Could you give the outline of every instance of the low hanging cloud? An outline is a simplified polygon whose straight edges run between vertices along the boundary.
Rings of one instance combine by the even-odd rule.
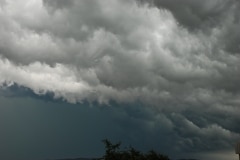
[[[139,101],[155,110],[157,118],[160,112],[166,113],[166,123],[174,123],[177,135],[184,137],[179,143],[180,147],[197,145],[202,146],[199,137],[205,137],[205,144],[216,135],[224,139],[220,143],[229,148],[232,140],[237,139],[240,130],[238,126],[239,118],[240,93],[239,76],[240,71],[239,30],[239,2],[233,1],[211,1],[195,2],[184,1],[179,10],[173,1],[155,1],[151,4],[142,1],[110,0],[83,0],[79,1],[73,0],[20,0],[1,0],[0,15],[1,24],[0,29],[0,84],[2,88],[16,84],[31,89],[35,94],[43,95],[49,92],[53,93],[54,98],[61,98],[71,103],[86,101],[107,104],[112,100],[121,103],[132,103]],[[154,119],[151,123],[156,130],[158,129],[158,119]],[[235,117],[228,121],[221,121],[228,116]],[[189,139],[185,138],[192,133],[196,138]],[[184,128],[177,128],[176,122]],[[197,120],[196,117],[204,117]]]

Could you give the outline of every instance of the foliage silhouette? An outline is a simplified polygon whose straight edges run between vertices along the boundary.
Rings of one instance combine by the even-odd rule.
[[[165,155],[159,154],[153,150],[151,150],[147,153],[144,154],[137,150],[132,147],[130,147],[126,150],[120,150],[120,147],[121,143],[112,144],[108,139],[105,139],[102,141],[105,145],[105,155],[100,159],[105,160],[171,160]]]

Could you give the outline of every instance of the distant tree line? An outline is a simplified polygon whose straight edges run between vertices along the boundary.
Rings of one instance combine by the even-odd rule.
[[[153,150],[148,151],[150,152],[144,153],[143,153],[137,150],[132,147],[130,147],[126,150],[120,150],[120,147],[121,143],[112,144],[109,140],[106,139],[102,141],[105,145],[105,155],[101,158],[99,159],[104,160],[171,160],[167,157],[169,156],[163,155],[158,153]]]

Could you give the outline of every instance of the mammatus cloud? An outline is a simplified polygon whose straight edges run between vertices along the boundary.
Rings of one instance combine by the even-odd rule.
[[[239,42],[239,18],[238,14],[239,3],[234,1],[226,1],[202,2],[199,9],[195,10],[199,3],[184,1],[185,5],[181,5],[185,10],[178,10],[172,1],[159,1],[152,5],[135,1],[111,0],[100,1],[96,0],[68,1],[58,0],[28,0],[20,1],[7,0],[1,1],[0,14],[1,25],[0,30],[0,86],[15,84],[29,88],[37,94],[42,95],[48,92],[52,92],[55,98],[61,98],[71,103],[81,102],[85,100],[102,104],[108,104],[112,100],[119,103],[140,102],[154,110],[153,119],[148,124],[154,129],[158,130],[162,121],[168,124],[172,124],[171,131],[175,131],[179,148],[207,148],[212,149],[219,144],[224,148],[228,148],[239,137],[238,133],[240,129],[238,125],[239,121],[240,88],[239,81],[240,65]],[[159,118],[163,112],[166,117],[165,121]],[[224,121],[227,117],[231,117],[229,121]]]

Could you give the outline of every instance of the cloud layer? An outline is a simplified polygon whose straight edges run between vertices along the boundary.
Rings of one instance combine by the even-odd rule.
[[[139,102],[153,110],[152,119],[148,126],[156,131],[161,130],[162,125],[167,127],[163,130],[170,130],[178,140],[176,149],[188,149],[192,148],[197,150],[214,149],[218,145],[222,148],[229,148],[239,136],[240,90],[240,74],[239,17],[239,2],[231,0],[227,1],[219,0],[198,2],[185,0],[178,8],[173,0],[169,1],[164,0],[154,1],[151,5],[142,1],[112,0],[99,1],[95,0],[70,1],[58,0],[16,0],[1,0],[0,15],[1,24],[0,29],[0,84],[3,89],[14,84],[31,89],[35,94],[43,95],[49,92],[53,93],[54,98],[60,98],[71,103],[81,102],[86,100],[92,103],[96,101],[101,104],[110,104],[110,100],[119,103],[132,103]]]

